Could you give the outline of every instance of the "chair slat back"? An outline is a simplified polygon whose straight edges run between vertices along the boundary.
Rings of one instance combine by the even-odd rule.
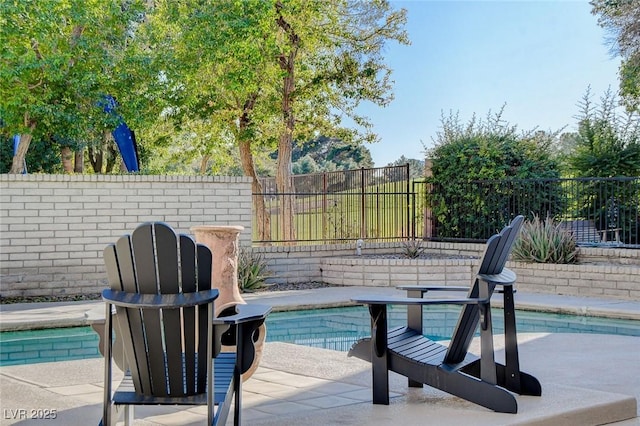
[[[486,244],[484,253],[478,269],[478,274],[496,275],[502,273],[516,238],[524,220],[523,216],[519,215],[510,222],[501,232],[490,237]],[[444,362],[448,364],[456,364],[462,362],[468,353],[469,347],[477,329],[480,318],[478,304],[465,305],[461,312],[445,357]],[[468,297],[477,298],[480,294],[480,283],[478,278],[474,277],[473,281],[468,293]],[[489,298],[493,292],[496,285],[489,285]]]
[[[125,355],[136,390],[143,395],[162,396],[183,396],[206,392],[207,354],[207,310],[206,306],[181,309],[144,309],[116,307],[117,331],[121,334],[125,349]],[[105,249],[104,254],[109,282],[112,289],[134,293],[155,294],[173,294],[194,292],[211,288],[211,252],[206,246],[199,244],[186,235],[176,235],[172,228],[162,223],[146,223],[139,226],[130,236],[126,235]]]
[[[196,387],[197,385],[196,393],[203,393],[206,391],[207,369],[205,367],[209,361],[207,359],[207,338],[206,334],[208,322],[207,306],[199,306],[197,314],[198,328],[200,336],[197,340],[198,344],[197,351],[197,359],[198,365],[203,366],[196,371],[197,378]],[[198,291],[212,289],[212,254],[209,248],[199,243],[196,250],[198,275],[197,287]],[[214,347],[214,356],[217,356],[217,352]]]

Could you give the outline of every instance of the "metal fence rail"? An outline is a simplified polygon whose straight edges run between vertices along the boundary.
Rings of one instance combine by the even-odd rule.
[[[431,185],[425,182],[414,182],[413,196],[416,200],[413,214],[415,235],[432,240],[473,241],[484,241],[517,214],[523,214],[529,218],[537,215],[542,219],[549,215],[569,228],[574,227],[594,229],[597,239],[593,238],[589,242],[634,246],[640,244],[639,234],[640,224],[640,177],[621,178],[591,178],[524,180],[482,180],[438,186]]]
[[[254,242],[274,244],[294,243],[282,237],[283,233],[282,216],[280,212],[285,198],[291,196],[294,200],[295,243],[333,243],[364,239],[371,241],[384,241],[405,239],[411,236],[412,213],[413,209],[409,208],[411,197],[411,189],[409,185],[409,166],[404,166],[351,170],[292,176],[292,181],[295,192],[286,194],[278,193],[273,178],[262,178],[263,193],[253,193],[255,207],[255,197],[262,197],[265,201],[271,236],[268,240],[260,237],[254,231]],[[254,230],[266,223],[257,224],[258,216],[254,210]]]
[[[483,242],[519,213],[531,219],[536,215],[543,219],[548,215],[583,237],[579,242],[633,247],[640,245],[640,181],[639,177],[505,180],[481,180],[466,182],[453,182],[438,187],[423,180],[409,181],[409,165],[392,167],[352,170],[293,176],[292,181],[295,192],[287,194],[277,193],[274,178],[262,178],[263,193],[253,194],[254,202],[260,197],[265,201],[266,216],[257,215],[254,207],[254,242],[260,244],[290,244],[339,243],[361,239],[371,241],[401,241],[414,238],[441,241],[462,241]],[[295,238],[283,238],[282,207],[287,196],[293,198]],[[260,238],[255,229],[268,226],[270,232],[268,238]]]

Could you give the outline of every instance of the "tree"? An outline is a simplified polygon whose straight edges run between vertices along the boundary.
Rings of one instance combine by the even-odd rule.
[[[167,115],[179,122],[181,117],[207,119],[219,135],[230,136],[238,147],[244,173],[253,178],[253,193],[262,193],[254,159],[255,152],[277,148],[276,178],[279,192],[291,195],[291,159],[294,140],[309,140],[321,133],[349,142],[356,139],[374,140],[375,136],[366,130],[371,124],[354,113],[359,102],[367,100],[385,106],[391,99],[390,71],[382,62],[382,50],[387,39],[408,42],[402,27],[405,21],[405,11],[392,11],[387,1],[353,2],[344,0],[329,2],[314,2],[299,0],[267,2],[259,0],[235,1],[158,1],[144,26],[145,42],[155,54],[153,67],[167,80],[169,89],[164,100]],[[285,195],[279,210],[284,215],[281,239],[292,239],[295,233],[293,225],[294,204],[290,195]],[[269,240],[270,227],[264,201],[256,197],[260,239]],[[350,116],[365,132],[339,126],[344,116]],[[211,144],[221,143],[224,137],[209,138]]]
[[[601,177],[636,176],[640,175],[640,114],[636,112],[628,112],[621,114],[616,105],[618,100],[609,90],[601,97],[599,105],[593,105],[589,88],[579,105],[582,111],[578,117],[578,130],[575,142],[575,150],[569,161],[572,168],[572,175],[579,177]]]
[[[600,103],[595,105],[591,101],[591,91],[587,90],[580,104],[581,110],[573,155],[569,158],[572,174],[577,177],[620,178],[618,179],[604,179],[591,181],[580,194],[576,194],[576,203],[585,217],[592,217],[595,212],[598,218],[596,225],[600,230],[617,227],[624,223],[625,229],[633,230],[640,226],[638,222],[638,201],[640,190],[635,178],[640,175],[640,113],[632,111],[621,112],[616,97],[608,90],[600,99]],[[627,240],[626,243],[636,244],[636,241]]]
[[[426,152],[432,163],[432,176],[427,178],[433,189],[427,201],[438,226],[437,237],[446,237],[484,239],[510,219],[511,205],[526,205],[532,210],[523,213],[538,213],[554,215],[560,207],[558,201],[561,191],[559,184],[551,184],[543,190],[534,189],[535,179],[553,179],[559,177],[556,162],[551,153],[551,147],[555,140],[556,133],[538,132],[534,131],[519,133],[517,127],[504,122],[501,109],[497,114],[488,114],[486,121],[478,120],[474,116],[467,125],[461,123],[456,113],[442,118],[442,130],[438,132],[434,147]]]
[[[598,22],[604,28],[609,31],[612,36],[610,42],[612,51],[622,57],[620,68],[620,93],[625,101],[628,110],[637,110],[640,106],[640,24],[640,3],[636,0],[591,0],[592,13],[599,16]]]
[[[29,150],[26,154],[25,161],[29,165],[28,171],[32,173],[60,173],[60,158],[58,154],[61,151],[55,142],[42,140],[36,137],[31,141]],[[14,144],[13,137],[9,135],[0,134],[0,173],[7,173],[10,171],[12,164]]]
[[[309,155],[305,155],[305,156],[292,163],[292,171],[294,175],[303,174],[310,174],[318,172],[318,166],[314,159]]]
[[[422,160],[413,159],[409,159],[402,155],[399,159],[395,161],[388,164],[388,166],[399,166],[409,164],[409,178],[414,179],[424,177],[425,173],[425,162]]]
[[[278,138],[278,155],[276,171],[276,184],[279,192],[284,194],[281,210],[283,214],[282,227],[284,240],[295,239],[293,192],[291,176],[291,158],[294,139],[303,140],[313,132],[320,132],[329,136],[337,136],[348,141],[359,135],[358,130],[341,128],[343,113],[364,129],[364,134],[359,136],[375,141],[376,136],[366,130],[371,127],[367,119],[356,114],[355,109],[364,100],[383,106],[392,100],[390,69],[384,64],[382,52],[386,42],[393,40],[403,43],[409,43],[403,27],[406,21],[405,10],[394,11],[387,1],[357,2],[346,1],[314,2],[295,0],[284,2],[277,0],[275,6],[277,29],[277,59],[282,75],[281,94],[281,110],[282,124]]]
[[[23,171],[24,160],[34,134],[43,140],[54,138],[66,141],[82,141],[97,128],[103,128],[109,125],[109,119],[98,107],[111,76],[107,71],[113,63],[112,54],[123,40],[129,37],[130,25],[138,16],[141,9],[141,1],[93,0],[25,1],[1,0],[0,37],[3,41],[2,55],[4,64],[0,69],[0,114],[5,133],[21,135],[19,149],[13,160],[10,173],[19,173]]]
[[[300,174],[311,173],[317,171],[324,171],[347,170],[359,168],[368,168],[373,167],[373,161],[370,152],[363,144],[354,142],[350,143],[345,142],[337,138],[332,138],[325,136],[319,136],[307,142],[296,143],[292,150],[293,174]],[[272,157],[277,159],[277,153],[273,153]],[[302,162],[306,163],[303,165],[296,165]],[[300,170],[312,170],[310,171],[302,171]]]
[[[162,76],[166,89],[162,92],[150,90],[157,95],[154,104],[161,107],[164,130],[158,134],[156,126],[154,145],[163,155],[176,156],[175,146],[184,147],[180,151],[188,157],[187,165],[198,157],[199,171],[207,170],[210,158],[226,159],[227,164],[216,163],[216,168],[232,168],[234,160],[229,151],[230,145],[236,147],[244,174],[252,178],[252,191],[257,194],[263,193],[252,151],[259,151],[273,143],[277,109],[277,96],[274,92],[277,79],[273,35],[275,22],[272,5],[268,2],[252,0],[242,1],[209,1],[187,0],[181,2],[158,0],[150,11],[137,39],[138,44],[147,46],[150,57],[149,67]],[[262,240],[270,240],[270,218],[262,196],[254,198],[256,209],[258,234]]]

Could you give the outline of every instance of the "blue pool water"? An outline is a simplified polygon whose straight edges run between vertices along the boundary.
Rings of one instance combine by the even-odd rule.
[[[267,322],[267,341],[285,342],[314,347],[318,347],[342,351],[348,351],[354,342],[362,337],[370,335],[370,317],[366,307],[353,307],[315,310],[283,312],[271,314]],[[582,333],[640,336],[640,321],[624,320],[523,311],[516,311],[517,332]],[[433,340],[449,340],[458,320],[460,308],[453,306],[428,306],[423,309],[423,333]],[[389,328],[406,325],[406,306],[393,306],[388,309]],[[494,333],[499,334],[504,332],[503,312],[499,309],[492,309],[492,316]]]
[[[370,334],[370,321],[367,308],[358,307],[323,309],[272,313],[267,320],[267,342],[285,342],[314,347],[318,347],[342,351],[347,351],[356,340]],[[99,357],[97,336],[90,327],[67,328],[0,333],[0,366],[92,358]],[[521,311],[517,311],[517,332],[589,333],[635,336],[640,336],[640,321],[611,319]],[[449,339],[459,314],[459,308],[455,307],[440,306],[424,308],[424,330],[426,335],[435,340]],[[406,308],[401,306],[392,306],[389,311],[390,327],[403,325],[406,317]],[[493,309],[494,333],[503,333],[502,313],[499,309]]]
[[[0,333],[0,366],[70,360],[92,358],[100,356],[98,349],[98,335],[89,327],[73,327],[67,328],[6,332]]]

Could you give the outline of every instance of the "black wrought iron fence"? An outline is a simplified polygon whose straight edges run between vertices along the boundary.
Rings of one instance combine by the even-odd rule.
[[[263,193],[254,194],[254,242],[274,244],[337,243],[361,239],[371,241],[400,241],[412,238],[446,241],[463,241],[482,242],[499,230],[516,215],[523,214],[529,218],[536,215],[544,219],[548,214],[581,236],[581,243],[612,244],[624,246],[640,246],[640,177],[525,180],[483,180],[434,186],[423,180],[409,181],[409,165],[401,166],[320,173],[292,176],[294,192],[287,194],[278,193],[273,178],[262,179]],[[294,234],[285,233],[282,212],[287,198],[293,199]],[[258,200],[264,201],[261,213]]]
[[[435,186],[422,182],[413,182],[414,204],[413,214],[415,235],[431,240],[484,241],[517,214],[523,214],[530,218],[536,215],[544,219],[548,215],[583,234],[593,229],[589,239],[582,242],[634,246],[640,244],[639,234],[640,224],[640,177],[623,177],[619,178],[591,178],[524,180],[481,180],[462,183],[454,182],[445,185]]]
[[[293,193],[278,193],[274,178],[262,178],[261,182],[263,189],[263,193],[254,193],[253,238],[255,243],[281,244],[286,243],[334,243],[361,239],[372,241],[385,241],[406,239],[412,235],[411,225],[412,221],[411,214],[415,209],[410,208],[411,190],[409,183],[409,165],[391,167],[351,170],[292,176]],[[285,238],[282,210],[286,198],[293,198],[294,229],[295,239]],[[264,212],[258,212],[259,200],[264,200]]]

